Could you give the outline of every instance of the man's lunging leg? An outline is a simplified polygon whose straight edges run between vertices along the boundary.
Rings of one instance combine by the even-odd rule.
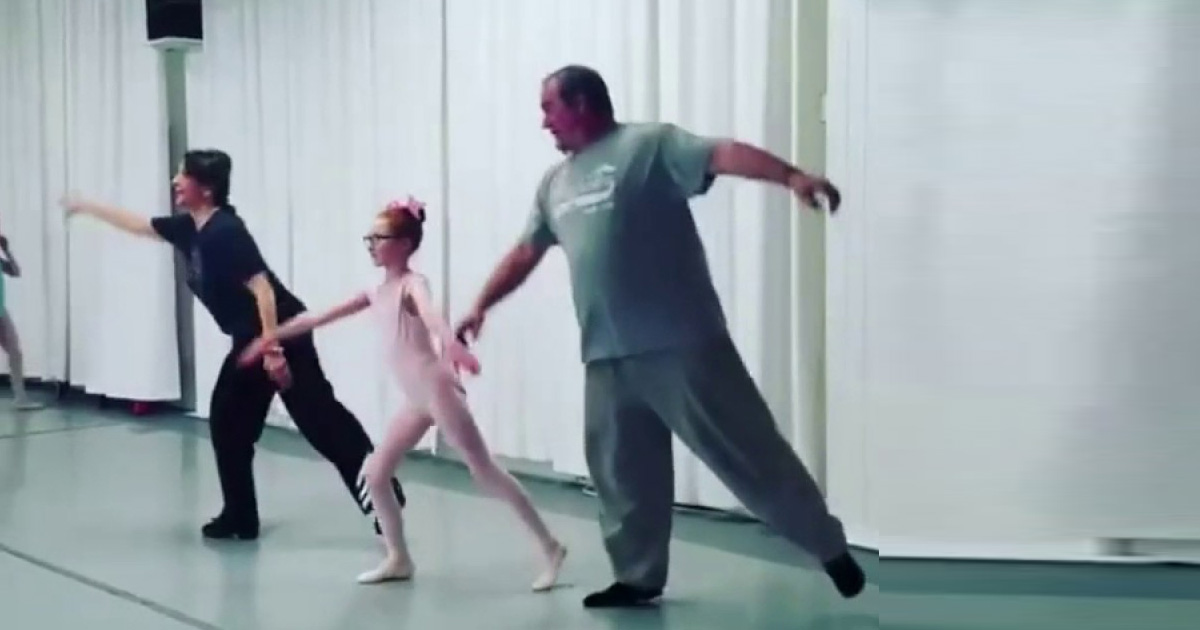
[[[606,589],[587,596],[583,605],[594,608],[639,606],[653,602],[662,594],[668,575],[674,481],[673,476],[671,433],[655,414],[623,391],[618,360],[588,364],[585,388],[585,445],[588,468],[601,504],[600,521],[605,544],[617,581]]]
[[[662,355],[638,364],[637,380],[647,397],[655,401],[655,410],[681,439],[723,481],[746,508],[776,532],[820,561],[840,592],[847,597],[857,596],[865,587],[865,575],[850,554],[842,523],[830,513],[821,489],[777,427],[773,415],[737,353],[733,341],[726,337],[700,348]]]

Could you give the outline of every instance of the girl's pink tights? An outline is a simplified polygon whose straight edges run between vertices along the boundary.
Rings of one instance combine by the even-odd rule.
[[[510,506],[535,539],[542,557],[542,570],[531,586],[536,591],[550,590],[557,581],[558,573],[566,555],[566,548],[552,534],[518,481],[507,471],[498,465],[488,450],[459,389],[452,382],[442,381],[436,389],[428,408],[411,407],[402,412],[393,420],[382,443],[364,466],[367,487],[379,518],[388,555],[379,567],[359,576],[359,582],[368,583],[408,579],[413,575],[414,567],[406,545],[400,506],[390,486],[390,479],[406,453],[413,448],[434,423],[444,434],[449,444],[462,456],[475,482],[486,494],[502,500]]]

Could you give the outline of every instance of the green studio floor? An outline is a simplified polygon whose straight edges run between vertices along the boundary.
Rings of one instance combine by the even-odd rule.
[[[264,522],[258,543],[205,544],[196,529],[211,513],[219,497],[204,423],[165,416],[137,419],[103,412],[86,403],[18,415],[0,398],[0,626],[6,630],[51,630],[56,628],[354,630],[445,627],[458,629],[715,628],[737,630],[784,628],[832,630],[877,628],[983,630],[1195,628],[1200,615],[1200,571],[1164,568],[1064,568],[885,563],[863,553],[864,566],[888,591],[882,595],[874,585],[858,600],[843,602],[801,556],[757,525],[697,516],[677,517],[672,583],[665,602],[657,611],[586,611],[578,603],[585,591],[610,579],[594,519],[595,503],[575,487],[528,481],[535,498],[572,549],[561,589],[540,596],[527,591],[534,568],[516,521],[498,504],[475,494],[465,473],[454,464],[427,459],[410,461],[401,471],[412,503],[406,517],[420,573],[414,583],[367,587],[354,584],[354,576],[377,561],[378,544],[329,469],[293,434],[268,430],[256,464]]]

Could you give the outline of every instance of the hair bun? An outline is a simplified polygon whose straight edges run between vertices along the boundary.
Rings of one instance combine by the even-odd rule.
[[[425,204],[410,195],[406,200],[394,200],[388,203],[385,210],[394,220],[403,220],[402,217],[407,216],[417,220],[417,222],[423,224],[426,218]]]

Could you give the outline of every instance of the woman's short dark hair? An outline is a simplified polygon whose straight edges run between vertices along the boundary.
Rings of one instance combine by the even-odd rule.
[[[187,150],[183,158],[183,173],[210,191],[214,205],[219,207],[228,205],[230,188],[230,180],[232,165],[230,156],[222,151],[214,149]]]
[[[557,70],[546,78],[556,80],[560,98],[565,103],[573,107],[583,104],[590,112],[611,121],[615,116],[612,101],[605,81],[599,72],[592,68],[581,65],[568,65]]]

